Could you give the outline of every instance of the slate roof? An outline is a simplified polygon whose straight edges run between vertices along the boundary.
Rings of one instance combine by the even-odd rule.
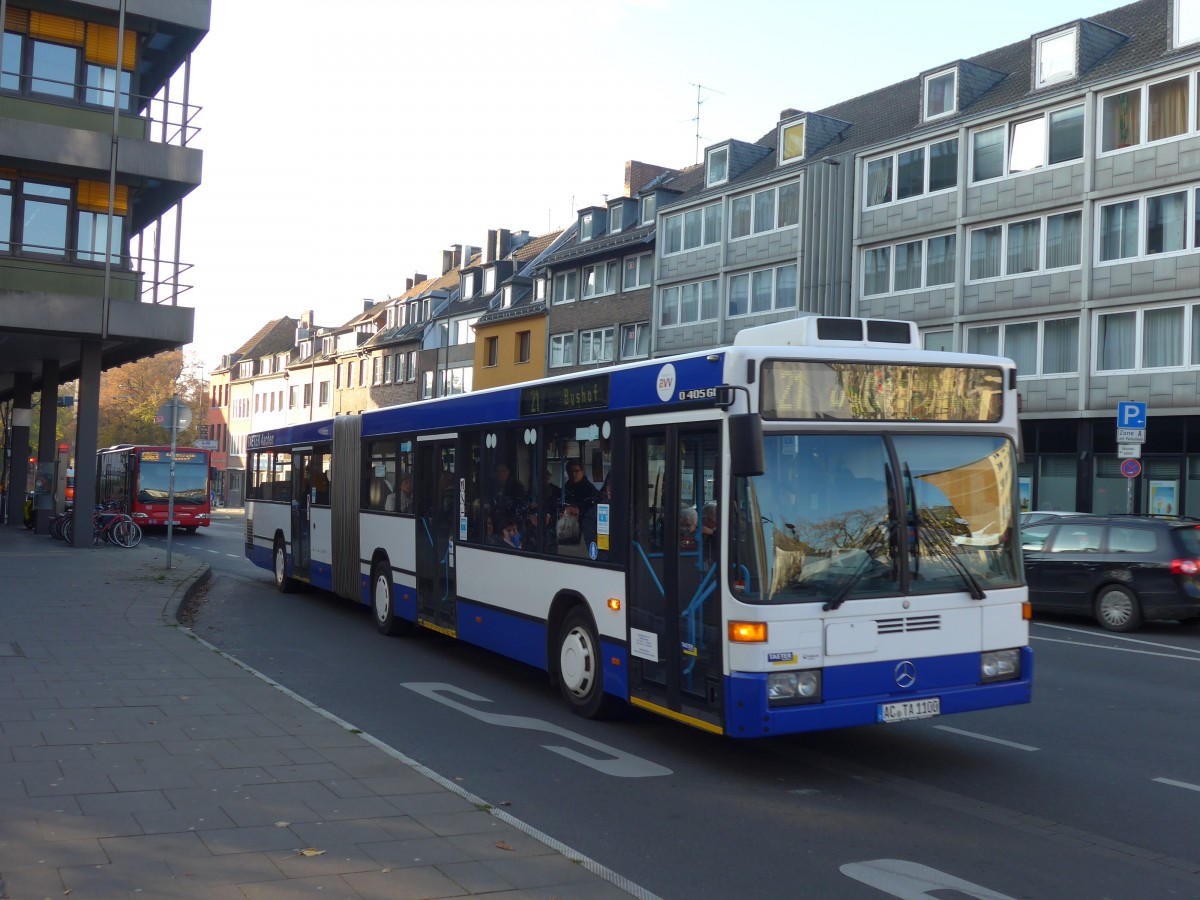
[[[1143,0],[1083,19],[1071,20],[1013,43],[964,60],[950,60],[903,81],[810,113],[850,123],[838,139],[816,149],[810,140],[806,160],[777,166],[778,127],[773,127],[754,144],[772,150],[740,176],[715,188],[705,189],[701,176],[682,196],[659,209],[696,202],[809,165],[826,156],[841,156],[904,139],[951,132],[957,125],[1032,104],[1047,105],[1078,95],[1087,87],[1168,64],[1172,59],[1196,57],[1197,44],[1176,50],[1172,45],[1173,0]],[[1062,30],[1079,22],[1079,73],[1073,78],[1046,88],[1034,89],[1034,38]],[[921,122],[921,96],[923,75],[964,63],[965,82],[961,87],[964,101],[957,112],[927,124]],[[665,186],[678,190],[684,182],[678,180]]]

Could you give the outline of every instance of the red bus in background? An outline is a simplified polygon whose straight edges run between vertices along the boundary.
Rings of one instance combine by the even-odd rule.
[[[169,446],[118,445],[98,451],[97,458],[97,503],[118,501],[140,526],[166,527],[171,489],[171,450]],[[209,451],[185,447],[174,450],[174,525],[189,532],[211,523],[211,500]]]

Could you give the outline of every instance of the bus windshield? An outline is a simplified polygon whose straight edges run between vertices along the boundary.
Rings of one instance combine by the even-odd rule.
[[[1013,445],[1001,436],[844,434],[775,434],[764,437],[765,474],[734,480],[730,543],[732,589],[740,600],[757,603],[823,602],[834,607],[860,597],[965,591],[981,599],[988,588],[1021,584],[1021,565],[1015,531],[1014,483],[1016,469]]]
[[[193,465],[177,463],[175,467],[174,486],[175,502],[181,504],[203,504],[208,502],[208,473],[207,464]],[[169,498],[170,482],[170,460],[159,462],[148,462],[144,460],[140,463],[137,490],[137,500],[142,503],[167,502]]]

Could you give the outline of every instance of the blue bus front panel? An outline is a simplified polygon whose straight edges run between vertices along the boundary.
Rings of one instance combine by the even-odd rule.
[[[1015,680],[979,684],[981,653],[972,653],[913,659],[919,678],[913,688],[902,690],[896,686],[896,668],[902,659],[823,668],[823,702],[772,707],[768,704],[767,673],[734,673],[726,679],[727,702],[726,733],[734,737],[759,737],[839,728],[878,723],[880,704],[939,698],[942,715],[1030,702],[1033,661],[1032,651],[1027,647],[1020,649],[1021,677]]]

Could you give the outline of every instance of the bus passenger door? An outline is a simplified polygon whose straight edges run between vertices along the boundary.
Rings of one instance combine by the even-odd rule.
[[[416,468],[417,554],[416,559],[418,623],[454,637],[457,633],[455,569],[455,553],[460,515],[460,487],[455,444],[452,440],[418,442]]]
[[[631,431],[628,599],[630,698],[635,705],[672,712],[720,730],[723,722],[723,662],[717,533],[712,526],[713,502],[719,495],[719,431],[716,426],[699,429],[672,426]],[[710,505],[708,528],[704,524],[706,504]]]
[[[310,580],[311,549],[310,526],[310,509],[312,487],[308,476],[310,463],[312,458],[312,448],[296,448],[292,454],[291,501],[292,577],[306,582]]]

